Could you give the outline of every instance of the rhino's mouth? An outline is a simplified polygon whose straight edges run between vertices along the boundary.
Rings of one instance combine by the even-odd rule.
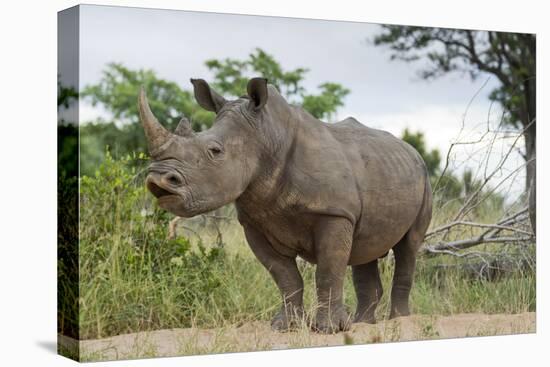
[[[162,187],[153,182],[149,181],[147,184],[148,191],[149,190],[157,199],[161,200],[161,199],[165,200],[166,198],[171,197],[177,196],[179,195]]]
[[[194,199],[189,186],[186,186],[175,188],[157,181],[153,178],[148,178],[146,181],[146,187],[155,197],[159,206],[163,209],[168,211],[178,216],[185,217],[191,217],[202,211],[200,205]]]
[[[162,208],[176,215],[184,217],[189,217],[194,215],[193,200],[191,200],[190,194],[186,191],[179,192],[171,191],[170,188],[165,188],[153,182],[149,181],[147,185],[148,190],[156,197],[158,205]]]

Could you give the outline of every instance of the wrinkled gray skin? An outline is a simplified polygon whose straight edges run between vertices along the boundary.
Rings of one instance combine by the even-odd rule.
[[[151,113],[144,92],[139,97],[140,116],[147,136],[152,159],[146,184],[162,208],[182,217],[191,217],[234,202],[249,245],[258,259],[271,274],[281,292],[283,300],[282,308],[272,321],[272,328],[279,330],[291,329],[303,315],[303,281],[296,264],[297,255],[316,265],[316,282],[319,307],[314,322],[315,330],[330,333],[348,329],[351,322],[343,303],[343,284],[347,265],[351,265],[358,304],[354,321],[375,323],[374,311],[383,292],[376,261],[393,249],[395,257],[395,270],[391,294],[391,317],[409,314],[408,300],[415,268],[416,256],[431,218],[432,195],[425,165],[420,156],[412,147],[386,132],[366,127],[351,117],[334,124],[322,123],[301,108],[289,104],[263,77],[249,80],[247,95],[233,101],[227,101],[210,88],[204,80],[192,80],[196,99],[200,106],[216,113],[216,121],[209,130],[194,134],[188,122],[184,117],[174,133],[167,132]]]

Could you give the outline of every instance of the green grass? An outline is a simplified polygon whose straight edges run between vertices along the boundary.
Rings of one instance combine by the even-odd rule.
[[[167,239],[169,221],[172,217],[157,208],[143,187],[143,178],[133,158],[117,162],[109,158],[94,176],[82,178],[81,186],[80,267],[80,339],[99,338],[138,331],[197,326],[202,328],[221,327],[259,320],[270,320],[280,306],[280,296],[270,276],[249,250],[240,227],[235,219],[219,224],[221,242],[217,232],[211,223],[183,222],[200,235],[201,239],[194,235],[182,236],[172,240]],[[417,314],[444,315],[459,313],[516,313],[535,310],[535,275],[533,270],[519,271],[495,281],[487,281],[469,277],[458,266],[441,269],[440,264],[459,265],[466,260],[443,256],[420,258],[411,297],[412,312]],[[385,294],[377,311],[377,318],[386,317],[389,312],[389,298],[394,261],[389,255],[379,263]],[[300,262],[305,285],[306,310],[315,310],[314,266]],[[356,302],[349,270],[345,287],[345,301],[352,311]]]

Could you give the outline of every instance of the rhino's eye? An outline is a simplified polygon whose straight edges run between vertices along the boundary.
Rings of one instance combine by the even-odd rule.
[[[223,153],[222,148],[216,145],[212,146],[211,145],[208,149],[208,153],[212,159],[220,156]]]
[[[216,147],[212,147],[211,149],[210,147],[210,152],[211,152],[216,155],[221,153],[221,149]]]

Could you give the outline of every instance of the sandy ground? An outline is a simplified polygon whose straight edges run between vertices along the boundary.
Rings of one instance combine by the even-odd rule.
[[[133,358],[169,356],[246,351],[268,350],[320,346],[332,346],[348,344],[357,344],[479,336],[515,334],[535,332],[535,312],[510,315],[463,314],[448,316],[424,316],[416,315],[380,322],[375,325],[361,323],[353,324],[350,331],[331,335],[325,335],[311,332],[305,327],[294,332],[280,333],[272,331],[268,322],[253,322],[242,325],[216,329],[200,329],[194,328],[162,330],[121,335],[103,339],[80,341],[80,358],[85,361],[126,359]],[[59,342],[66,345],[75,342],[61,336]]]

